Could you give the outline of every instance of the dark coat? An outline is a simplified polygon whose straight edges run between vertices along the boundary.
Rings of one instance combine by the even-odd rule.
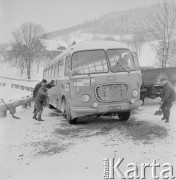
[[[35,107],[38,111],[43,110],[43,107],[41,106],[45,106],[46,103],[48,98],[47,89],[45,87],[41,87],[39,90],[37,95],[35,99]]]
[[[36,97],[38,92],[42,85],[42,82],[41,82],[37,84],[36,85],[33,91],[33,95],[34,101]]]
[[[51,83],[47,83],[46,86],[48,89],[49,89],[55,86],[54,83],[55,82],[49,82]]]
[[[168,81],[167,82],[163,87],[163,88],[161,96],[162,103],[167,103],[172,102],[176,100],[176,93],[174,88],[172,84]]]

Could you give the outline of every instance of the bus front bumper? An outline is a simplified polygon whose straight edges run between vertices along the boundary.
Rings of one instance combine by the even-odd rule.
[[[110,105],[109,103],[107,106],[107,104],[95,107],[91,106],[93,107],[72,107],[71,109],[72,117],[76,117],[88,115],[99,114],[111,113],[112,111],[112,113],[117,112],[129,111],[133,110],[142,105],[142,101],[140,100],[132,104],[133,103],[128,103],[114,104]]]

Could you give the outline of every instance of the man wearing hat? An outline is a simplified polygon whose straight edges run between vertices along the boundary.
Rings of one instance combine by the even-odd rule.
[[[161,109],[163,113],[163,117],[162,120],[167,120],[164,122],[169,123],[170,114],[170,110],[173,104],[173,103],[176,99],[176,93],[174,87],[168,80],[166,77],[162,77],[160,80],[161,84],[163,87],[161,97]]]
[[[34,111],[33,119],[35,119],[39,121],[43,121],[41,118],[44,105],[45,106],[46,106],[48,99],[48,95],[47,91],[49,88],[46,83],[43,83],[41,88],[39,90],[35,99],[35,105],[34,103],[35,109],[35,113]],[[37,116],[38,114],[38,118]]]
[[[47,83],[47,82],[44,78],[40,83],[36,84],[36,85],[33,91],[33,99],[34,101],[36,97],[40,88],[43,87],[41,86]],[[34,105],[34,109],[33,113],[35,113],[36,110]]]
[[[51,80],[51,82],[46,84],[46,87],[50,89],[51,88],[55,86],[54,84],[54,80]]]

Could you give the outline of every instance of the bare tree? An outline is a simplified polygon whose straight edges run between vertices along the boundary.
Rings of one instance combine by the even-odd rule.
[[[38,38],[38,42],[36,44],[35,51],[34,55],[35,54],[34,56],[36,64],[37,64],[37,74],[39,72],[39,68],[42,61],[43,60],[45,60],[45,48],[42,44],[40,40]]]
[[[20,28],[13,32],[14,41],[13,45],[20,48],[19,51],[20,56],[24,58],[20,59],[24,61],[26,67],[28,80],[29,79],[31,78],[31,70],[32,64],[34,60],[37,55],[38,52],[39,54],[38,48],[40,40],[44,32],[44,30],[42,26],[41,25],[37,25],[30,22],[29,22],[22,24]]]
[[[10,45],[6,44],[2,44],[4,45],[0,45],[0,54],[2,57],[4,62],[7,62],[8,58],[8,46]]]
[[[132,50],[137,53],[137,57],[139,58],[140,56],[142,47],[145,40],[144,41],[144,36],[141,31],[137,30],[136,29],[136,33],[133,35],[132,39],[128,40],[127,41],[126,43],[131,46]]]
[[[23,74],[23,72],[25,68],[24,60],[23,56],[24,57],[22,48],[23,48],[21,44],[17,43],[13,44],[12,45],[12,50],[10,52],[12,60],[12,62],[14,62],[16,66],[20,68],[20,72],[22,76]]]
[[[175,49],[176,35],[175,37],[176,23],[176,5],[174,1],[170,2],[163,0],[162,4],[158,3],[157,6],[152,9],[147,18],[145,24],[145,37],[149,44],[153,49],[156,53],[158,58],[161,63],[161,67],[166,67],[166,66],[173,55],[173,49]]]

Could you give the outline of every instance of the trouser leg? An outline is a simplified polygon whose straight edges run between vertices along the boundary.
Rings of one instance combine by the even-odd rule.
[[[163,103],[163,105],[161,107],[163,114],[164,118],[165,116],[166,121],[169,121],[170,115],[170,110],[172,106],[172,103],[170,102],[168,103]]]
[[[163,103],[161,107],[162,113],[163,113],[163,117],[166,118],[165,115],[165,109],[166,103]]]
[[[38,113],[38,116],[42,116],[43,109],[42,111],[41,109]]]
[[[33,119],[36,119],[37,121],[37,114],[40,112],[36,109],[34,109],[34,112]]]
[[[167,121],[169,121],[170,115],[170,110],[172,106],[172,103],[167,103],[165,109],[165,116]]]
[[[36,109],[35,102],[35,97],[34,100],[34,108],[33,113],[35,114]]]
[[[39,121],[43,121],[41,118],[43,110],[43,109],[39,111],[38,115],[38,119]]]
[[[33,113],[35,113],[36,109],[34,105],[34,109]]]

